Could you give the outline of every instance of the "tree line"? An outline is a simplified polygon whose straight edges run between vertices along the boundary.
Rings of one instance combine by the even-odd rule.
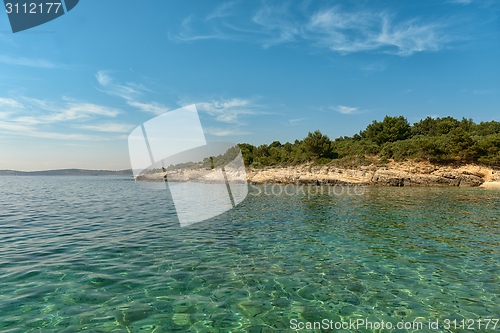
[[[309,132],[305,139],[283,143],[277,141],[267,144],[256,146],[246,143],[239,144],[246,165],[257,167],[277,165],[293,165],[309,162],[317,164],[335,163],[344,164],[369,164],[375,161],[385,163],[390,159],[397,161],[412,160],[426,160],[439,163],[466,162],[473,162],[490,165],[500,165],[500,122],[494,121],[476,123],[471,119],[458,120],[452,117],[435,118],[429,117],[411,125],[404,116],[387,116],[381,121],[374,121],[358,134],[351,136],[343,136],[333,140],[319,131]]]

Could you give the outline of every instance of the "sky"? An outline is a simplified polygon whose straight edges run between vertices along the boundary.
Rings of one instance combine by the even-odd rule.
[[[72,11],[50,22],[22,32],[12,33],[6,13],[0,13],[0,169],[37,170],[72,168],[121,170],[130,168],[127,138],[133,129],[158,115],[192,104],[196,104],[207,141],[247,142],[256,145],[278,140],[282,143],[305,137],[309,131],[319,130],[331,138],[358,133],[374,120],[382,120],[385,115],[405,116],[411,124],[428,116],[439,117],[471,118],[476,122],[500,119],[500,0],[364,1],[196,1],[82,0]]]

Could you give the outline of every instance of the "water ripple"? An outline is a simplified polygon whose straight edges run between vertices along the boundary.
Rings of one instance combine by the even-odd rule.
[[[500,230],[496,192],[479,189],[429,188],[369,188],[364,196],[250,196],[236,209],[206,222],[180,228],[167,191],[150,191],[124,179],[108,177],[0,177],[0,331],[5,332],[75,332],[83,330],[101,332],[288,332],[290,319],[302,321],[319,321],[324,318],[335,321],[361,317],[376,321],[426,321],[430,319],[495,318],[500,312]]]

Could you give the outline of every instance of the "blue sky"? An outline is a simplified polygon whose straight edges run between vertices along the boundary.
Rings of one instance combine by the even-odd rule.
[[[258,144],[299,139],[317,129],[333,138],[357,133],[374,119],[381,120],[386,115],[404,115],[412,123],[428,116],[447,116],[472,118],[476,121],[500,120],[500,2],[490,0],[374,1],[228,1],[111,1],[83,0],[70,12],[55,20],[29,30],[12,34],[6,14],[0,14],[0,169],[35,170],[66,168],[125,169],[130,167],[126,138],[132,129],[155,116],[186,105],[197,104],[207,140]]]

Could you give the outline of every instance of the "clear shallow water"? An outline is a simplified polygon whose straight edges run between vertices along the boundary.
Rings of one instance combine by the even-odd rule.
[[[0,332],[7,332],[206,332],[289,332],[291,318],[299,321],[344,320],[366,318],[372,321],[426,321],[430,319],[460,319],[496,318],[500,317],[500,231],[499,216],[500,192],[473,188],[368,188],[363,196],[265,196],[250,196],[235,209],[207,222],[180,229],[167,192],[143,188],[126,179],[99,177],[0,177]],[[461,332],[466,330],[440,328],[434,332]]]

